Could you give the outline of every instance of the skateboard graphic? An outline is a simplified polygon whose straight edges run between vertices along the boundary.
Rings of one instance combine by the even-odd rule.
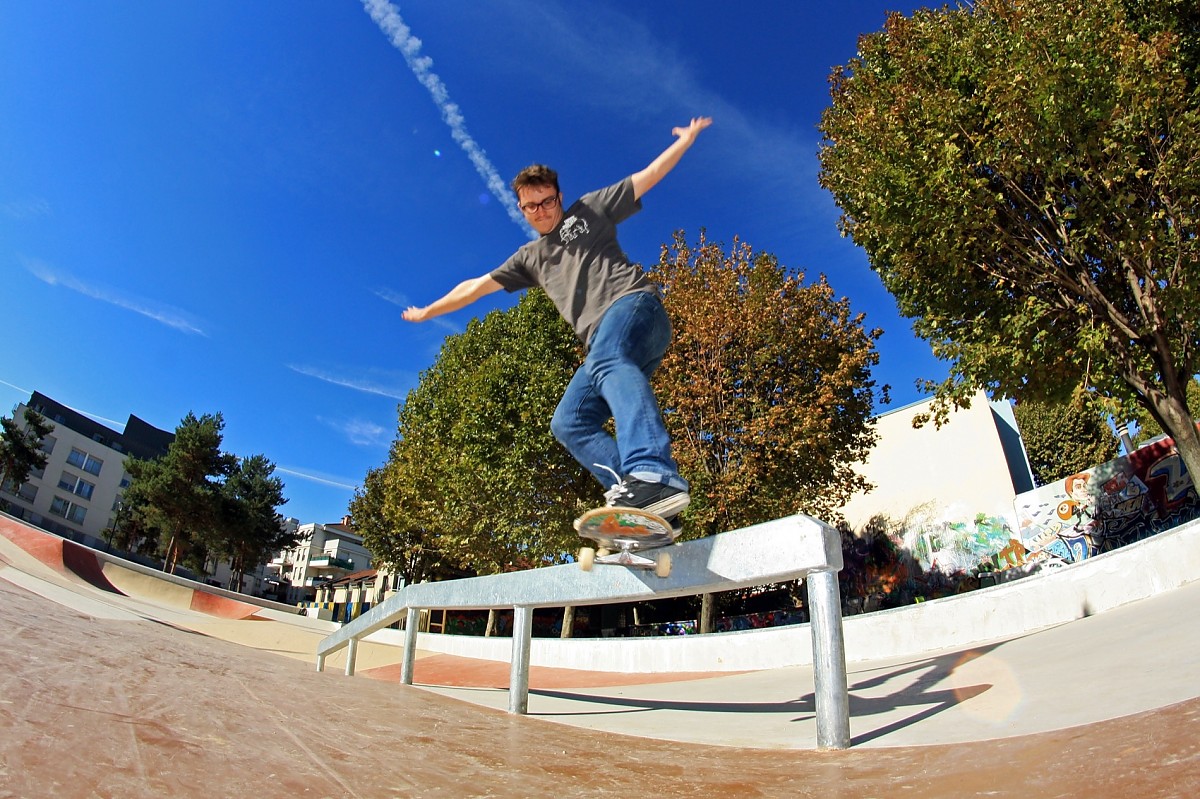
[[[671,572],[671,557],[669,552],[660,551],[649,557],[636,553],[646,550],[659,549],[673,544],[675,540],[671,525],[661,517],[636,508],[622,507],[601,507],[586,512],[578,521],[577,529],[581,537],[594,541],[597,547],[583,546],[579,553],[580,569],[591,572],[594,564],[617,565],[642,569],[654,569],[657,576],[666,578]]]

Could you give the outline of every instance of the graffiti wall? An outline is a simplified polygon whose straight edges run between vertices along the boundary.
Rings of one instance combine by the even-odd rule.
[[[947,506],[929,502],[912,509],[900,520],[876,515],[859,533],[860,539],[851,548],[850,559],[873,560],[866,553],[872,541],[884,536],[897,548],[905,552],[923,570],[939,571],[948,574],[971,570],[984,561],[993,562],[1013,543],[1015,524],[1009,513],[998,508],[990,514],[958,505]]]
[[[1031,563],[1061,564],[1074,562],[1126,545],[1200,516],[1200,505],[1195,487],[1171,439],[1162,439],[1130,454],[1018,496],[1014,501],[1021,543],[1027,551],[1025,559]]]

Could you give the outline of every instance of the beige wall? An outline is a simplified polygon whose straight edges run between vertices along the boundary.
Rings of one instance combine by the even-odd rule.
[[[923,523],[967,521],[981,513],[1011,519],[1013,515],[1014,484],[992,409],[985,395],[980,392],[973,401],[970,409],[956,411],[940,429],[930,423],[917,430],[911,425],[914,417],[930,408],[931,400],[911,405],[877,417],[878,442],[865,464],[857,469],[875,488],[867,493],[854,496],[842,511],[853,530],[858,530],[877,513],[899,523],[916,512]]]

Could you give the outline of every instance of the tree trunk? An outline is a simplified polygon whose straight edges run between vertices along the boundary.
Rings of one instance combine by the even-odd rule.
[[[564,609],[561,633],[560,638],[565,639],[574,637],[573,636],[575,610],[574,606],[566,606]]]
[[[714,629],[714,595],[710,593],[702,594],[701,611],[699,621],[699,633],[711,633]]]
[[[242,591],[243,587],[245,572],[244,567],[239,563],[231,575],[229,590],[231,590],[239,593]]]
[[[489,609],[485,631],[485,637],[492,637],[495,635],[496,627],[496,611],[493,609]]]
[[[1157,392],[1146,397],[1148,409],[1167,435],[1172,438],[1183,465],[1192,480],[1194,489],[1200,492],[1200,433],[1186,403],[1186,396],[1178,397]]]
[[[163,569],[165,573],[173,573],[172,557],[176,539],[173,534],[165,551]]]

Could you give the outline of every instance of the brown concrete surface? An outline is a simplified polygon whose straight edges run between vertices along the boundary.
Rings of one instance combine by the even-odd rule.
[[[557,725],[462,703],[415,688],[315,671],[311,665],[153,622],[92,618],[0,580],[0,797],[228,797],[266,795],[321,797],[727,796],[732,797],[1039,797],[1070,796],[1191,797],[1200,792],[1200,698],[1129,718],[1031,736],[957,745],[823,752],[718,748],[645,740]]]
[[[60,571],[0,538],[0,797],[224,797],[266,795],[317,797],[729,796],[734,797],[1072,797],[1076,796],[1189,797],[1200,795],[1200,696],[1187,690],[1198,674],[1194,627],[1183,623],[1198,603],[1196,590],[1180,590],[1050,632],[929,661],[954,667],[929,673],[925,664],[860,664],[851,668],[853,749],[837,752],[771,748],[770,737],[811,739],[811,685],[782,670],[648,684],[647,675],[602,675],[551,668],[531,675],[531,717],[517,717],[485,705],[506,696],[486,686],[502,683],[508,665],[431,655],[417,662],[417,680],[474,686],[472,703],[392,682],[396,648],[362,645],[358,670],[383,679],[346,678],[332,660],[324,673],[315,672],[313,652],[321,633],[289,619],[230,620],[104,591],[76,574]],[[997,662],[1007,646],[1022,699],[1014,715],[1063,727],[980,740],[963,709],[1017,694],[993,673],[971,670]],[[921,700],[939,696],[938,708],[887,701],[900,720],[863,736],[876,689],[900,678]],[[1059,693],[1105,697],[1106,706],[1151,708],[1089,723],[1071,723],[1088,715],[1035,685],[1046,682]],[[923,745],[886,745],[926,729],[929,740],[947,739],[947,726],[968,733],[967,741]],[[663,737],[724,733],[724,746],[655,739],[656,728]],[[1060,666],[1038,674],[1029,653]],[[761,735],[761,746],[728,745],[747,736]],[[1089,645],[1111,656],[1099,664]],[[1110,666],[1106,682],[1087,681]],[[1161,634],[1144,620],[1163,619]]]

